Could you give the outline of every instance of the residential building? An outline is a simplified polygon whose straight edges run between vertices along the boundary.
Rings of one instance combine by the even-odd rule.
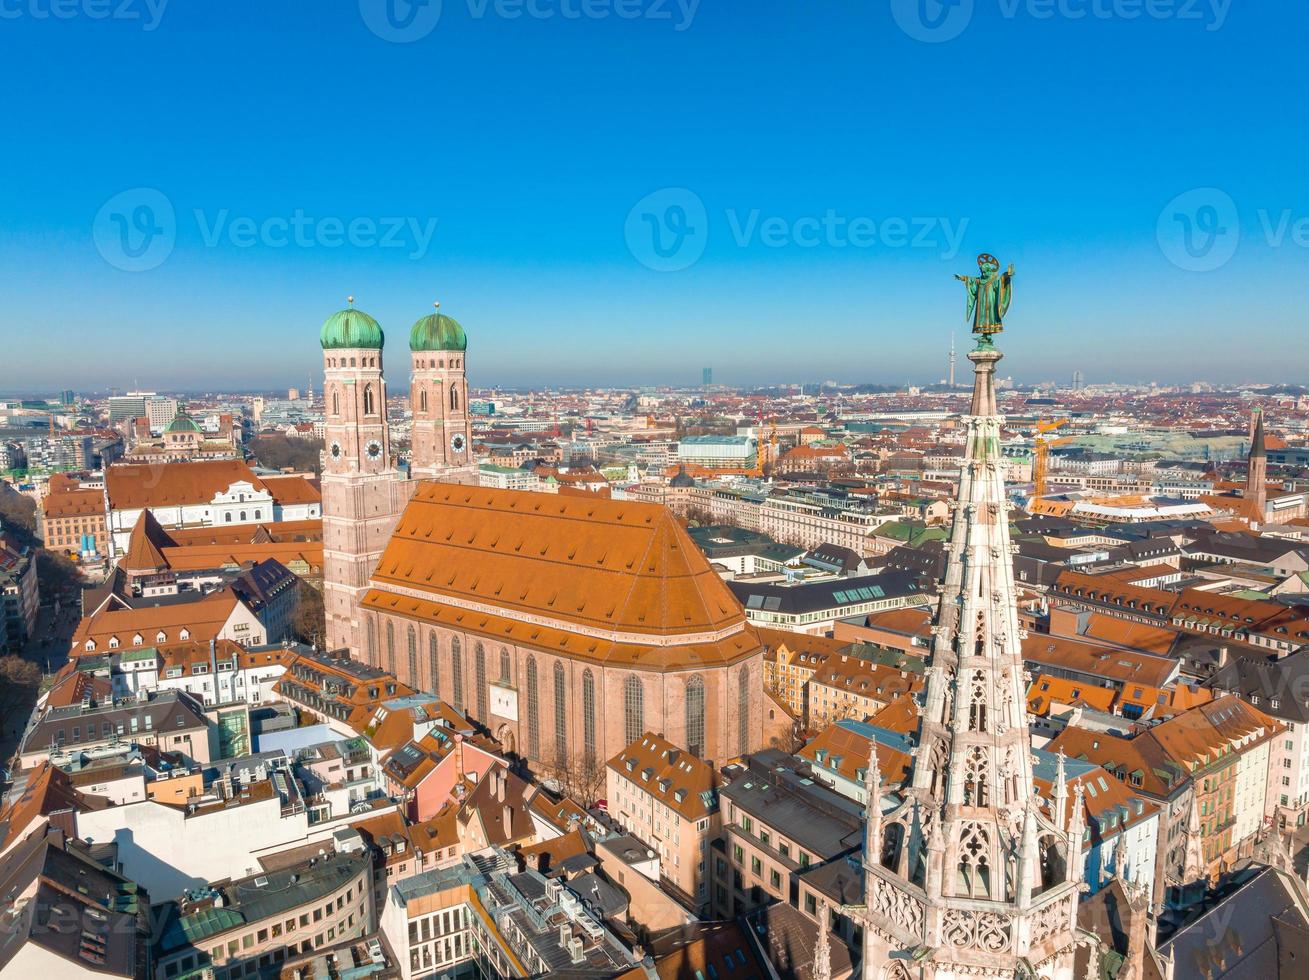
[[[104,475],[109,531],[116,557],[127,552],[132,529],[147,510],[163,528],[222,527],[228,525],[307,520],[321,518],[321,494],[317,487],[301,476],[258,477],[241,459],[142,464],[121,464],[108,467]]]
[[[719,830],[718,777],[712,765],[649,731],[607,762],[607,789],[608,813],[625,831],[648,845],[659,857],[659,875],[697,909],[706,910],[709,904],[708,870],[709,845]]]
[[[231,587],[206,594],[156,598],[152,604],[133,606],[113,594],[109,595],[100,607],[87,613],[75,630],[72,642],[72,655],[77,656],[121,650],[137,650],[171,643],[191,641],[206,643],[211,640],[228,639],[246,646],[257,646],[268,642],[267,630],[255,609]]]
[[[746,619],[754,625],[830,637],[838,620],[862,616],[877,612],[914,606],[927,606],[933,597],[916,574],[901,572],[884,572],[878,574],[845,578],[825,577],[814,580],[781,581],[733,580],[726,584],[744,609]]]
[[[363,850],[321,856],[262,871],[255,875],[187,890],[179,901],[167,904],[156,947],[155,978],[165,980],[212,969],[214,977],[258,976],[277,969],[284,960],[369,933],[375,926],[370,858]]]
[[[0,653],[17,654],[22,652],[36,627],[40,601],[36,554],[32,549],[18,545],[0,532],[0,624]]]
[[[862,842],[862,807],[795,772],[794,759],[772,749],[752,756],[741,773],[720,790],[722,836],[711,851],[712,905],[714,916],[729,919],[775,900],[801,908],[800,877],[808,868],[854,853]],[[802,910],[816,915],[816,899],[811,892]]]
[[[24,734],[18,754],[22,768],[31,769],[48,759],[58,765],[72,759],[74,753],[92,753],[126,743],[151,746],[161,751],[175,753],[194,763],[207,763],[212,759],[210,724],[200,703],[183,692],[165,691],[132,699],[97,701],[88,697],[79,703],[49,707],[39,712]]]
[[[0,859],[0,895],[4,895],[4,923],[0,933],[0,972],[7,977],[30,978],[150,980],[150,895],[135,883],[96,860],[85,844],[52,827],[30,835]]]
[[[502,848],[489,848],[478,854],[466,856],[457,865],[429,871],[399,882],[388,891],[380,919],[381,932],[397,955],[404,980],[448,975],[522,978],[549,975],[618,976],[639,963],[604,923],[604,913],[560,877],[547,878],[533,868],[519,873],[515,859]]]
[[[755,439],[745,436],[702,435],[685,437],[678,443],[677,456],[679,463],[721,470],[751,470],[756,464]]]
[[[45,547],[75,559],[88,560],[103,558],[109,554],[105,499],[103,489],[82,489],[77,484],[63,485],[57,491],[53,480],[51,490],[40,502],[41,536]]]

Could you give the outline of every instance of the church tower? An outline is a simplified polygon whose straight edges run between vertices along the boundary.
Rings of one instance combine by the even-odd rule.
[[[975,374],[971,408],[964,420],[967,444],[948,550],[913,766],[903,800],[884,814],[875,751],[869,765],[864,907],[847,911],[864,922],[864,980],[960,980],[964,978],[1073,980],[1076,912],[1081,871],[1080,801],[1075,801],[1071,820],[1044,810],[1034,790],[1032,744],[1027,726],[1024,672],[994,382],[995,366],[1002,356],[986,333],[970,355]]]
[[[354,307],[350,296],[350,306],[327,319],[320,332],[325,372],[324,400],[326,453],[322,482],[324,549],[324,596],[328,648],[348,648],[372,663],[377,654],[362,631],[357,604],[393,529],[405,497],[401,477],[392,463],[382,353],[384,335],[376,320]]]
[[[1244,497],[1246,504],[1246,516],[1253,522],[1262,524],[1265,520],[1266,508],[1266,474],[1267,462],[1264,429],[1263,414],[1261,410],[1256,410],[1248,462],[1247,479]]]
[[[412,362],[411,384],[412,438],[411,475],[416,479],[436,479],[448,482],[476,483],[476,471],[473,465],[471,421],[468,411],[468,387],[465,373],[466,333],[457,321],[441,313],[437,302],[435,312],[417,321],[411,329],[409,340]]]

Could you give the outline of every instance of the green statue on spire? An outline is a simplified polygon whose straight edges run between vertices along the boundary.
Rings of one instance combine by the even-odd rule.
[[[954,277],[965,284],[968,296],[966,315],[972,319],[972,332],[979,337],[979,346],[990,346],[992,335],[1003,330],[1003,318],[1008,311],[1012,295],[1013,264],[1009,265],[1004,273],[999,273],[999,260],[987,252],[977,257],[980,275],[976,277],[958,275]]]

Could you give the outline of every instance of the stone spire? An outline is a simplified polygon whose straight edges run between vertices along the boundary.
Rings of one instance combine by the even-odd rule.
[[[1263,415],[1262,411],[1257,409],[1254,416],[1251,446],[1248,458],[1247,479],[1244,497],[1246,504],[1246,517],[1257,523],[1264,523],[1266,507],[1266,474],[1267,464]]]
[[[1056,826],[1061,829],[1066,828],[1067,824],[1067,795],[1068,797],[1064,754],[1062,750],[1058,753],[1057,763],[1056,778],[1053,788],[1053,796],[1054,808],[1053,819]]]
[[[864,782],[866,805],[866,824],[865,863],[876,863],[881,847],[881,782],[879,762],[877,754],[877,744],[874,737],[871,742]]]
[[[1075,812],[1076,840],[1043,811],[1034,789],[1032,744],[1027,725],[1024,668],[1012,558],[994,372],[1002,355],[985,336],[967,358],[975,364],[971,411],[963,419],[967,446],[959,483],[912,770],[902,805],[879,819],[880,840],[872,858],[866,856],[864,977],[880,980],[890,964],[914,963],[913,977],[928,980],[987,977],[1011,979],[1025,970],[1053,980],[1072,980],[1082,827]]]
[[[828,920],[828,903],[826,897],[821,897],[818,904],[818,933],[814,953],[812,972],[812,980],[831,980],[831,951]]]

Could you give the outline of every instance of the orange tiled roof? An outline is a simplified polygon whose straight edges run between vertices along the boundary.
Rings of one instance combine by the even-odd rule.
[[[1179,633],[1175,630],[1127,621],[1099,613],[1091,613],[1083,637],[1132,649],[1145,651],[1159,655],[1167,655],[1177,641]]]
[[[302,476],[285,476],[273,477],[262,477],[262,482],[277,503],[281,505],[315,503],[321,502],[321,491],[314,483]]]
[[[70,517],[95,516],[103,516],[105,512],[105,500],[102,490],[90,490],[75,489],[49,493],[42,503],[42,511],[45,517],[54,519]]]
[[[822,731],[796,754],[818,769],[837,772],[849,781],[862,782],[869,759],[872,739],[838,724],[832,724]],[[909,778],[912,767],[912,756],[893,747],[879,743],[877,748],[879,772],[884,783],[896,786],[904,784]]]
[[[912,694],[907,693],[897,698],[875,713],[867,722],[876,726],[905,735],[917,733],[920,723],[917,705]]]
[[[225,589],[193,602],[134,608],[107,608],[82,619],[74,632],[73,643],[80,651],[87,640],[95,640],[97,653],[108,652],[111,638],[117,637],[118,645],[112,649],[124,650],[139,649],[179,640],[184,629],[189,633],[188,639],[206,642],[217,637],[240,600],[230,591]],[[141,643],[134,642],[137,635],[141,635]],[[161,641],[158,637],[159,632],[166,634]]]
[[[1046,634],[1029,633],[1022,643],[1022,651],[1025,660],[1104,677],[1118,683],[1133,683],[1163,686],[1178,666],[1175,660],[1139,652],[1086,643]]]
[[[68,775],[46,761],[32,771],[21,795],[11,799],[7,807],[0,811],[0,851],[3,851],[28,830],[37,819],[61,810],[78,809],[83,797],[72,785]]]
[[[565,498],[520,492],[429,483],[420,488],[405,510],[372,578],[376,590],[396,585],[426,593],[436,602],[449,598],[598,629],[665,636],[742,628],[746,620],[739,604],[671,513],[659,505],[594,498]]]
[[[652,732],[647,732],[608,761],[608,768],[639,787],[687,820],[698,820],[712,812],[705,797],[716,790],[720,781],[714,769],[702,760]]]
[[[912,607],[871,614],[866,618],[866,625],[871,628],[884,629],[889,631],[927,638],[931,636],[932,612],[926,607]]]
[[[1040,673],[1033,681],[1027,694],[1029,712],[1045,717],[1055,705],[1085,706],[1108,714],[1114,705],[1116,694],[1114,689],[1100,687]]]
[[[105,476],[107,493],[111,509],[117,510],[201,503],[207,502],[237,481],[250,482],[257,491],[265,489],[264,484],[245,462],[238,460],[211,460],[160,464],[156,463],[139,465],[121,464],[108,467]]]

